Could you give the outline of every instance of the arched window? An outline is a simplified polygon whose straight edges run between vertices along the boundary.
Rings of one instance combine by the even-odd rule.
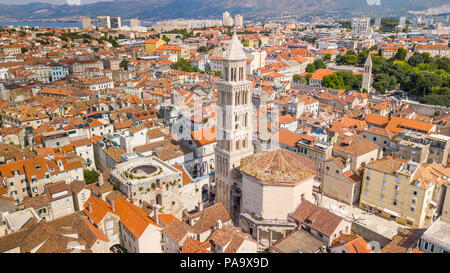
[[[162,198],[161,194],[158,194],[156,197],[156,202],[158,205],[162,205]]]

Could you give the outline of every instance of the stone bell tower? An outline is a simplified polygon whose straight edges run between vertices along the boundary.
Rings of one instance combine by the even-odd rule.
[[[233,187],[240,172],[235,169],[240,167],[240,159],[253,154],[252,137],[252,104],[251,100],[252,90],[252,83],[246,79],[246,57],[241,43],[234,32],[231,43],[224,53],[223,60],[223,74],[222,79],[218,84],[217,121],[216,129],[217,143],[215,154],[216,201],[224,203],[223,204],[230,212],[233,206],[238,205],[233,199]]]
[[[361,90],[366,89],[368,93],[369,93],[373,92],[372,85],[372,64],[371,55],[370,52],[365,62],[364,69],[362,85]]]

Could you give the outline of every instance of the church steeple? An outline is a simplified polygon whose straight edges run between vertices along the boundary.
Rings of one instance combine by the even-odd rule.
[[[236,33],[233,33],[232,39],[223,57],[223,80],[218,83],[217,89],[218,93],[216,126],[217,144],[215,152],[215,156],[216,200],[223,203],[226,208],[230,209],[239,203],[236,196],[235,186],[240,184],[233,175],[234,169],[239,168],[241,159],[252,154],[253,154],[252,135],[252,104],[251,100],[252,90],[252,86],[251,82],[246,80],[246,75],[245,71],[247,58],[242,45],[238,38]]]
[[[223,57],[223,66],[224,70],[223,73],[223,77],[224,81],[229,82],[240,82],[245,80],[245,72],[246,60],[247,58],[243,49],[243,47],[237,36],[236,32],[234,32],[232,38],[230,45],[226,50]]]
[[[223,58],[223,60],[234,61],[244,60],[245,61],[247,59],[241,42],[240,42],[236,33],[235,31],[232,36],[232,39],[230,45],[225,52]]]
[[[364,90],[364,89],[369,93],[373,91],[372,88],[372,64],[371,55],[370,52],[366,60],[364,67],[363,79],[362,84],[362,90]]]

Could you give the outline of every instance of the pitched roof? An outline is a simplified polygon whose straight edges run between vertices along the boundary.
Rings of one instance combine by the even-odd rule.
[[[83,213],[87,216],[97,225],[102,221],[104,217],[108,212],[111,213],[115,214],[112,209],[111,206],[104,201],[95,197],[91,195],[85,203],[84,206]]]
[[[114,212],[120,216],[120,220],[125,227],[137,238],[140,238],[143,233],[149,225],[151,225],[157,228],[163,228],[154,222],[142,209],[127,201],[119,197],[114,204]]]
[[[308,201],[302,201],[301,203],[294,213],[291,214],[290,217],[312,228],[329,237],[332,235],[338,226],[344,219],[324,208],[317,206],[313,204]]]
[[[216,204],[196,213],[189,215],[188,218],[190,220],[199,218],[192,227],[196,233],[202,233],[206,231],[210,230],[217,225],[218,220],[221,220],[222,224],[232,220],[225,208],[221,202]]]
[[[181,171],[182,173],[183,181],[183,185],[185,185],[190,183],[194,180],[192,178],[186,171],[183,167],[177,164],[175,164],[171,166]]]
[[[177,243],[181,243],[183,239],[185,239],[187,234],[190,233],[195,233],[193,229],[186,223],[177,219],[173,219],[165,228],[162,232],[163,232],[163,234],[167,236]]]
[[[345,247],[348,253],[372,253],[372,250],[370,246],[361,236],[357,235],[341,235],[333,241],[333,244],[330,249],[338,247],[343,246]]]
[[[247,58],[243,49],[242,43],[239,40],[237,36],[236,32],[234,32],[232,38],[230,45],[226,50],[223,56],[223,60],[233,60],[231,61],[238,60],[246,60]]]
[[[361,136],[357,135],[347,136],[343,135],[338,138],[338,140],[333,147],[334,150],[338,151],[355,156],[360,156],[366,154],[375,150],[379,149],[378,145],[374,144],[373,142],[369,141]]]

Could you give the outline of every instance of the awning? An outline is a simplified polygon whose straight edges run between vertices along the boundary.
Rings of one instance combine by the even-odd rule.
[[[400,217],[401,215],[400,213],[390,210],[386,208],[385,209],[384,207],[383,212],[387,213],[396,217]]]

